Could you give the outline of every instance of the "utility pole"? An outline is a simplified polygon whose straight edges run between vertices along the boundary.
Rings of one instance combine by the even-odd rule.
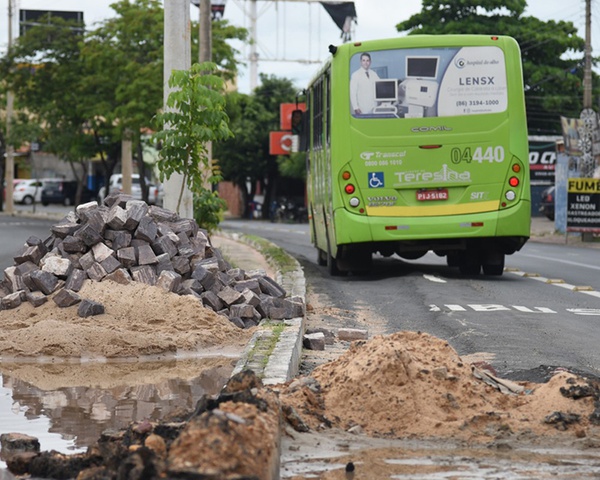
[[[584,92],[583,101],[583,109],[581,115],[584,125],[584,131],[588,141],[583,143],[585,146],[583,150],[582,163],[580,170],[582,177],[592,177],[595,165],[594,151],[594,146],[593,142],[596,141],[596,134],[598,130],[598,118],[592,107],[592,74],[591,70],[592,66],[591,27],[591,0],[586,0],[586,14],[585,23],[586,27],[585,40]],[[582,242],[589,242],[593,240],[593,234],[590,232],[582,232]]]
[[[249,22],[250,52],[248,57],[249,63],[249,69],[250,91],[253,92],[258,85],[258,68],[259,54],[257,50],[258,43],[257,32],[257,23],[258,19],[257,6],[257,0],[249,0],[249,8],[247,11],[241,4],[241,0],[234,0],[240,7],[245,15],[249,18]],[[261,61],[278,61],[306,63],[322,63],[318,60],[294,60],[280,58],[276,59],[264,59]],[[276,3],[281,2],[305,3],[309,4],[314,3],[321,3],[323,0],[265,0]],[[327,3],[338,3],[331,0]]]
[[[5,211],[9,214],[14,214],[14,209],[13,194],[14,188],[13,184],[14,176],[14,149],[8,140],[9,140],[11,132],[11,127],[14,105],[14,95],[12,91],[7,90],[6,125],[6,148],[5,171],[5,177],[6,183],[5,190]],[[11,53],[12,43],[13,0],[8,0],[8,52]]]
[[[200,0],[199,9],[199,61],[200,63],[212,61],[212,34],[211,11],[211,0]]]
[[[131,194],[132,190],[133,159],[132,144],[132,133],[130,129],[124,129],[123,136],[121,142],[121,162],[122,184],[123,193]]]
[[[249,14],[250,20],[250,29],[249,27],[250,37],[250,93],[253,93],[258,84],[257,74],[258,66],[257,37],[257,0],[250,0],[250,10]]]
[[[168,83],[173,70],[189,70],[191,65],[191,33],[189,0],[164,0],[164,71],[163,75],[164,89],[164,107],[167,111],[167,100],[171,90]],[[164,203],[165,208],[176,212],[183,218],[193,218],[193,196],[188,187],[184,183],[184,175],[174,172],[164,185],[165,194]],[[179,196],[183,187],[183,194],[179,210],[177,207]]]
[[[212,62],[212,27],[211,4],[211,0],[200,0],[199,9],[199,63],[208,62]],[[203,184],[206,189],[210,189],[211,185],[208,181],[212,167],[212,142],[208,141],[205,145],[208,166],[208,170],[203,173],[204,180]]]
[[[592,109],[592,68],[591,25],[591,0],[586,0],[586,6],[585,23],[586,27],[585,40],[585,56],[584,77],[583,84],[584,88],[583,105],[584,109]]]

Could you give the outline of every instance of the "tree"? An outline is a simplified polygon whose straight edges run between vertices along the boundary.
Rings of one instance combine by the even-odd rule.
[[[3,58],[0,64],[0,76],[15,93],[17,100],[15,107],[29,113],[29,121],[43,127],[46,148],[61,158],[79,162],[98,156],[104,165],[106,180],[121,159],[121,140],[129,134],[134,142],[140,177],[143,182],[145,167],[142,154],[141,133],[146,133],[152,126],[152,117],[163,107],[163,35],[164,11],[160,0],[120,0],[110,6],[116,14],[82,37],[72,33],[67,22],[53,16],[53,24],[29,29],[26,35],[17,40],[12,51]],[[229,38],[246,38],[246,30],[230,26],[226,21],[216,22],[213,28],[215,63],[221,66],[223,76],[234,76],[236,69],[234,58],[236,52],[225,42]],[[85,169],[78,176],[83,177]]]
[[[214,157],[218,160],[224,179],[231,181],[237,185],[243,193],[244,204],[247,209],[256,192],[256,185],[259,184],[264,192],[264,205],[268,205],[277,196],[280,174],[276,156],[269,154],[269,132],[279,130],[279,120],[280,104],[294,101],[297,90],[289,79],[260,74],[261,84],[252,95],[233,93],[227,95],[227,113],[230,119],[230,127],[234,135],[234,138],[214,146]],[[268,216],[268,209],[263,209],[263,215]],[[250,190],[246,189],[249,183]]]
[[[15,110],[20,112],[16,117],[14,133],[9,141],[14,144],[22,144],[37,140],[43,140],[46,150],[69,162],[79,185],[77,199],[81,197],[82,185],[85,174],[85,160],[93,155],[93,143],[85,129],[86,118],[82,104],[82,66],[79,45],[82,37],[74,32],[75,23],[58,18],[53,18],[53,24],[45,24],[27,30],[24,36],[19,38],[0,64],[0,72],[7,85],[15,94]]]
[[[293,152],[288,155],[281,155],[276,158],[279,166],[279,171],[283,177],[306,180],[306,152]]]
[[[212,62],[217,64],[220,76],[229,81],[235,79],[238,69],[238,62],[235,58],[241,53],[230,45],[229,40],[235,39],[246,42],[249,36],[247,29],[230,25],[227,20],[216,20],[211,23],[212,43]],[[199,44],[198,39],[199,31],[198,22],[192,22],[192,61],[199,58]]]
[[[527,4],[526,0],[464,0],[460,2],[450,2],[442,0],[423,0],[421,12],[396,25],[397,31],[412,34],[485,34],[510,35],[521,45],[529,134],[561,134],[560,115],[578,117],[582,107],[582,82],[583,74],[582,61],[585,42],[577,34],[577,29],[572,22],[558,21],[544,22],[536,18],[523,15]]]
[[[88,88],[93,99],[93,92],[103,92],[103,102],[91,108],[96,111],[94,124],[102,131],[108,128],[110,137],[120,142],[124,135],[130,134],[135,147],[137,164],[142,183],[146,175],[142,152],[143,148],[141,135],[152,128],[152,117],[163,107],[163,63],[164,11],[160,0],[138,0],[133,3],[129,0],[121,0],[111,5],[117,15],[104,21],[98,28],[89,34],[84,49],[84,55],[89,67]],[[237,65],[234,59],[236,52],[226,41],[233,38],[243,40],[247,38],[247,30],[229,25],[227,21],[213,22],[213,57],[223,78],[232,78],[237,73]],[[110,176],[119,158],[107,158],[105,165],[106,179]],[[192,39],[197,59],[198,39],[198,25],[192,24]],[[147,194],[146,186],[142,184],[143,192]]]
[[[132,140],[144,199],[147,200],[146,169],[142,154],[141,133],[151,128],[152,117],[163,107],[163,29],[164,13],[161,2],[157,0],[137,0],[134,4],[128,0],[122,0],[111,5],[116,15],[102,22],[99,27],[87,34],[86,41],[81,47],[86,70],[83,81],[86,91],[86,113],[99,146],[112,145],[107,149],[100,148],[98,153],[104,167],[105,185],[121,157],[121,139],[128,137]]]
[[[221,178],[216,175],[209,164],[206,146],[207,142],[221,141],[233,136],[228,126],[228,119],[225,113],[225,102],[221,94],[223,87],[223,80],[214,74],[217,66],[209,61],[202,64],[193,64],[189,71],[173,71],[169,81],[169,87],[174,89],[168,96],[167,104],[168,110],[156,116],[157,132],[154,136],[154,140],[161,145],[159,167],[161,182],[169,178],[174,172],[183,175],[185,185],[198,197],[202,198],[204,207],[195,216],[199,224],[210,232],[216,229],[223,203],[219,202],[218,195],[210,189],[206,188],[206,184],[214,184]],[[184,190],[182,185],[176,210],[179,211]]]

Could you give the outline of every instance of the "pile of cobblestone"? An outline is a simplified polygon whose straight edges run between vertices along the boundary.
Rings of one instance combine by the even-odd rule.
[[[15,265],[4,270],[4,278],[0,285],[0,309],[15,309],[24,301],[38,307],[50,298],[61,308],[78,305],[78,315],[82,317],[104,313],[104,306],[91,299],[82,299],[77,293],[86,281],[111,281],[117,284],[125,284],[135,281],[158,287],[171,292],[195,297],[206,307],[225,316],[242,329],[255,326],[264,318],[279,320],[303,316],[305,308],[302,297],[287,298],[285,290],[262,270],[248,271],[232,267],[217,248],[213,247],[206,231],[200,228],[193,219],[180,218],[176,212],[133,199],[129,194],[115,193],[108,196],[100,206],[96,201],[80,205],[52,227],[50,236],[44,240],[30,236],[19,254],[14,257]]]

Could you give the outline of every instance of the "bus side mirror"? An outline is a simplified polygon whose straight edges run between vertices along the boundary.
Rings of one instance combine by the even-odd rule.
[[[299,109],[292,110],[291,119],[291,130],[293,135],[299,135],[302,133],[303,125],[303,111]]]
[[[304,111],[306,112],[301,112],[302,117],[301,118],[301,122],[299,132],[298,134],[299,138],[299,142],[298,151],[307,151],[309,148],[309,132],[310,128],[309,121],[309,116],[308,111]]]

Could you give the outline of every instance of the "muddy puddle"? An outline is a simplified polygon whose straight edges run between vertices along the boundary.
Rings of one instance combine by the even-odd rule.
[[[229,356],[135,362],[87,363],[0,363],[0,433],[16,432],[33,436],[39,439],[42,451],[53,450],[68,454],[85,451],[88,446],[96,442],[103,431],[123,429],[131,422],[145,419],[158,420],[176,412],[193,410],[198,400],[204,395],[215,395],[222,389],[233,371],[237,357]],[[0,453],[0,469],[5,470],[6,466]]]
[[[598,478],[600,474],[600,451],[597,437],[566,442],[555,438],[539,439],[535,441],[524,441],[513,438],[496,439],[483,443],[463,442],[450,439],[390,439],[372,438],[332,429],[319,432],[300,433],[289,430],[282,438],[282,446],[280,478],[291,480],[317,479],[322,480],[375,480],[388,479],[417,480],[437,480],[448,479],[459,480],[516,479],[521,480]]]

